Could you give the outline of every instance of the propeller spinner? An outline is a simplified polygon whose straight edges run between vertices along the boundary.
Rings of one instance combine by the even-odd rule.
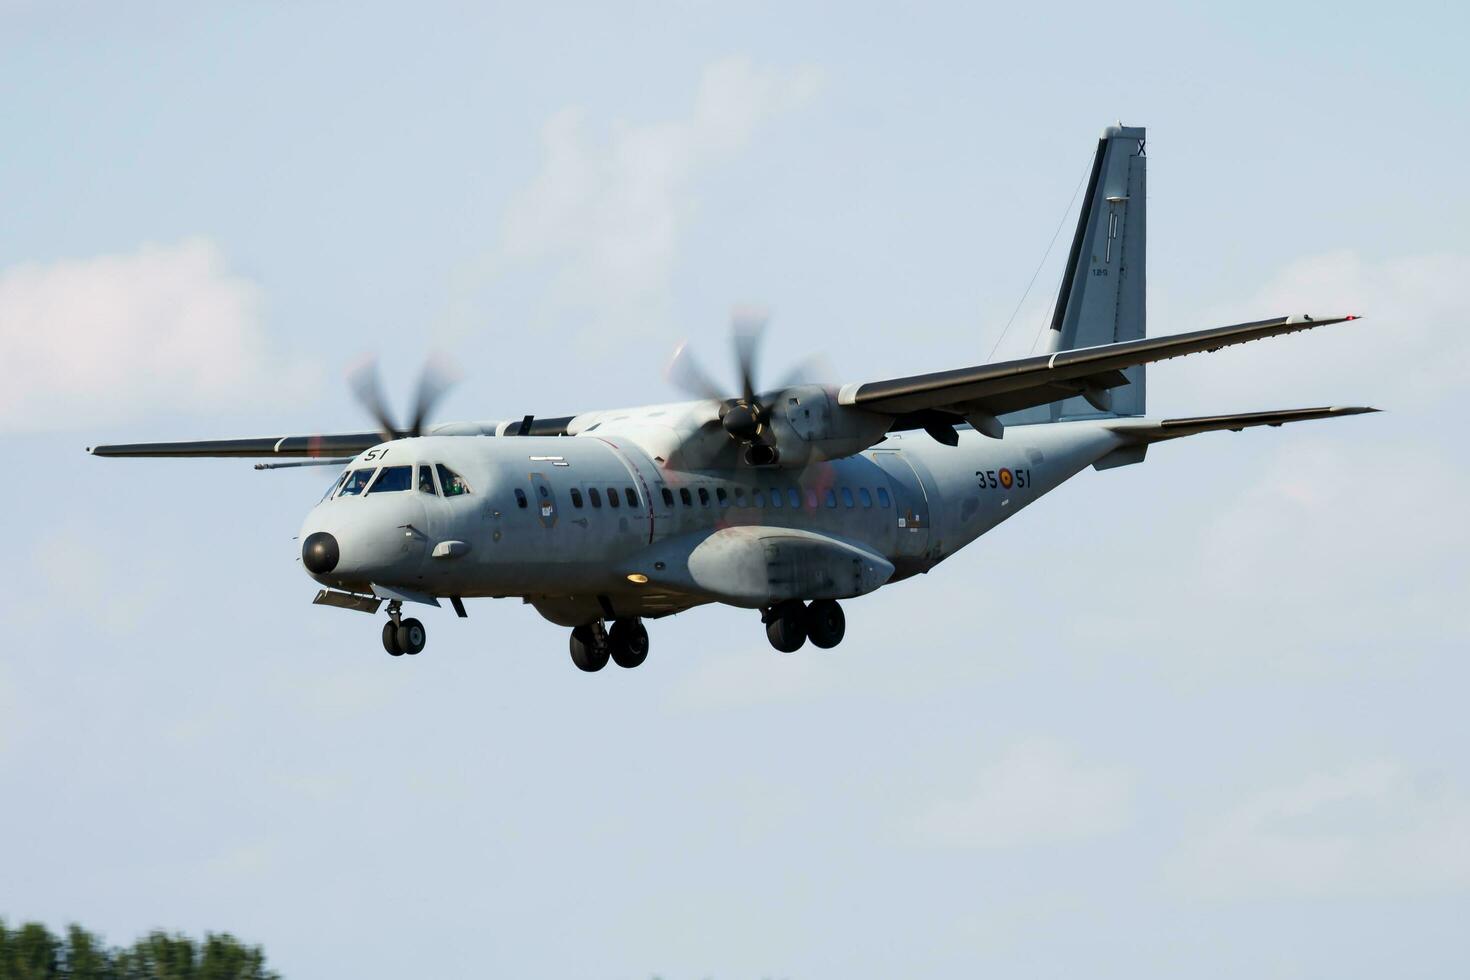
[[[743,447],[746,462],[756,466],[777,463],[779,452],[770,423],[773,413],[787,389],[801,382],[802,369],[798,368],[774,390],[762,393],[756,382],[757,353],[769,318],[764,312],[737,311],[732,318],[732,343],[739,376],[739,395],[730,396],[698,365],[686,342],[677,348],[667,371],[670,382],[695,397],[720,402],[718,421],[731,440]]]

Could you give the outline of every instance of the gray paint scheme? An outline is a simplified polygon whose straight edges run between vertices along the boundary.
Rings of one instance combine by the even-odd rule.
[[[309,512],[301,528],[313,577],[328,588],[318,603],[371,612],[381,599],[461,606],[467,597],[520,597],[556,624],[578,626],[612,618],[669,615],[709,602],[764,609],[789,600],[848,599],[925,572],[1089,466],[1102,470],[1142,462],[1151,443],[1209,431],[1336,417],[1372,409],[1318,408],[1164,420],[1143,418],[1145,363],[1355,319],[1291,316],[1148,340],[1144,307],[1145,193],[1144,129],[1118,126],[1105,131],[1097,152],[1045,354],[906,378],[841,386],[803,385],[784,390],[767,423],[780,463],[752,468],[720,422],[721,402],[711,400],[590,412],[558,419],[451,422],[420,436],[382,441],[370,434],[100,446],[97,456],[353,456],[347,471],[426,463],[450,468],[470,489],[456,497],[417,489],[328,496]],[[951,431],[967,419],[975,428]]]

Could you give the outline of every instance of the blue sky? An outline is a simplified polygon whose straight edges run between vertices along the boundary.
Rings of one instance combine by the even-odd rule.
[[[1470,965],[1461,933],[1470,894],[1470,757],[1464,725],[1467,476],[1457,398],[1470,363],[1459,284],[1470,278],[1465,14],[1452,4],[1043,7],[649,4],[567,7],[327,4],[135,5],[0,3],[0,202],[0,432],[26,475],[5,483],[0,662],[0,917],[84,922],[121,942],[148,928],[227,929],[264,944],[287,976],[757,977],[1020,976],[1462,976]],[[1360,312],[1361,323],[1165,364],[1150,371],[1150,410],[1169,415],[1336,403],[1380,405],[1383,415],[1161,445],[1142,466],[1084,475],[926,577],[848,604],[849,636],[838,652],[776,656],[750,613],[712,608],[658,623],[644,668],[585,677],[569,665],[564,634],[513,602],[471,604],[469,621],[429,616],[430,649],[410,664],[384,656],[371,618],[315,607],[291,537],[327,478],[227,462],[96,461],[80,451],[94,442],[361,428],[342,373],[362,352],[376,351],[400,405],[426,355],[449,351],[464,375],[442,418],[509,418],[671,398],[661,366],[682,337],[719,366],[732,306],[770,306],[772,370],[817,351],[838,381],[868,380],[1026,351],[1046,313],[1061,266],[1054,249],[1009,331],[1000,337],[1108,123],[1150,128],[1150,331],[1160,334],[1290,312]]]

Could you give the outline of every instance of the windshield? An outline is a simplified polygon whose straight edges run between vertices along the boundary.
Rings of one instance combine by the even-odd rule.
[[[412,466],[390,466],[381,470],[378,477],[367,492],[370,493],[406,491],[411,488],[412,478]]]
[[[351,471],[343,485],[340,492],[341,496],[361,494],[368,484],[375,470],[371,468],[364,468]]]
[[[333,495],[347,477],[349,471],[344,469],[341,474],[337,477],[322,496],[321,501],[324,501]]]

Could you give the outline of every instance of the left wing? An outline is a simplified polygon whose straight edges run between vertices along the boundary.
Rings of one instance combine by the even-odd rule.
[[[1350,315],[1322,318],[1298,314],[1157,338],[1146,338],[898,379],[845,386],[839,394],[839,403],[897,417],[895,427],[903,427],[908,415],[916,427],[937,412],[983,421],[1017,410],[1045,404],[1080,394],[1102,410],[1108,403],[1108,390],[1128,383],[1121,369],[1166,359],[1357,319]]]

